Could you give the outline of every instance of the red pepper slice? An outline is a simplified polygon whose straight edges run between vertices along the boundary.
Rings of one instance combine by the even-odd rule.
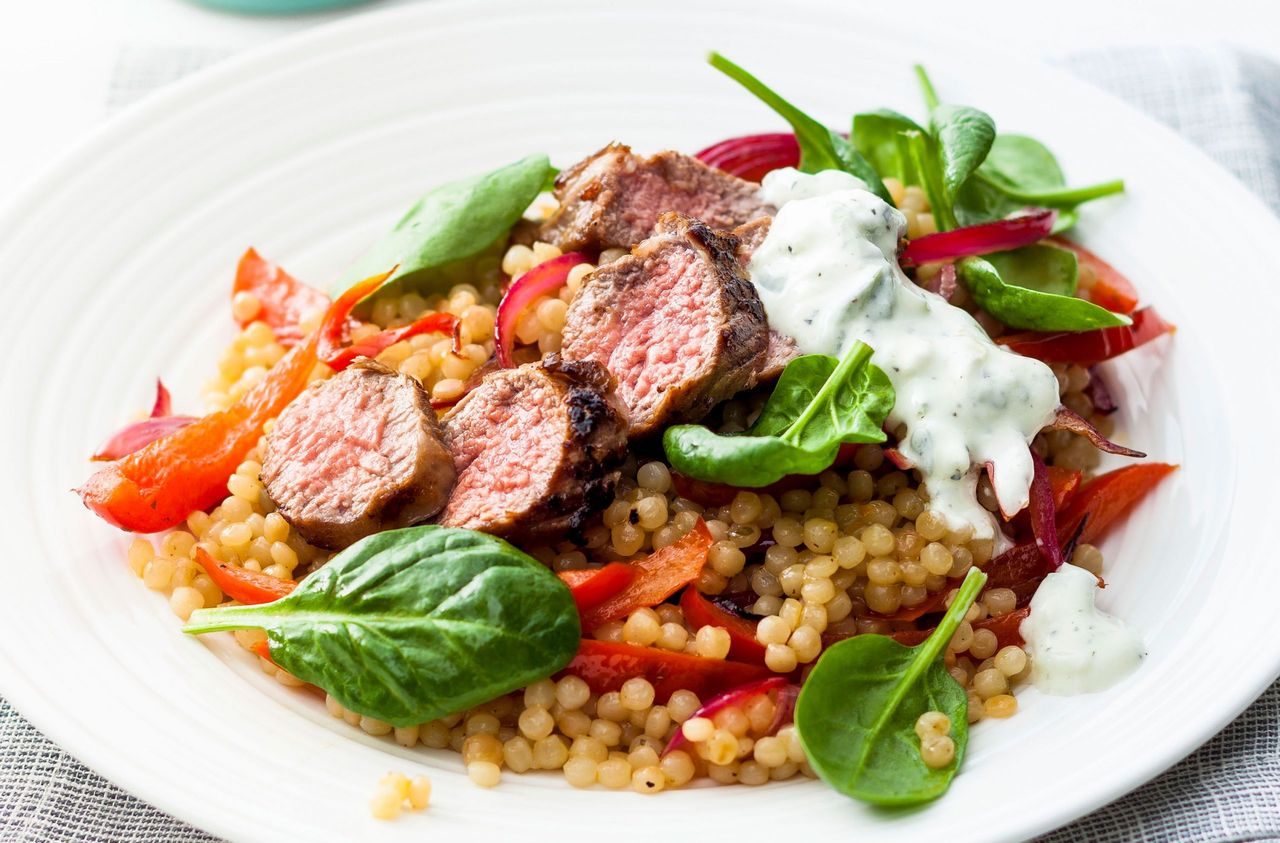
[[[266,378],[227,409],[206,416],[102,469],[92,475],[79,492],[85,505],[109,523],[131,532],[152,533],[174,527],[195,511],[210,508],[225,496],[227,479],[261,438],[263,424],[278,415],[308,384],[317,361],[317,337],[316,333],[294,348],[269,370]],[[382,282],[376,277],[356,286],[361,298]],[[336,303],[327,314],[322,332],[336,316]]]
[[[253,321],[263,321],[273,329],[277,341],[286,347],[296,345],[302,338],[300,323],[305,316],[328,307],[330,300],[325,294],[295,279],[277,265],[262,258],[254,249],[250,248],[242,257],[237,268],[232,294],[243,292],[252,293],[262,305],[260,311],[250,319],[238,321],[242,328]]]
[[[910,241],[899,257],[902,266],[914,266],[926,263],[955,260],[964,257],[1009,250],[1039,242],[1051,232],[1058,215],[1057,210],[1037,210],[1035,212],[982,224],[931,234]]]
[[[243,604],[250,605],[272,602],[291,593],[297,585],[293,582],[281,580],[263,573],[250,570],[242,566],[218,560],[202,548],[196,548],[196,559],[220,590],[229,597]]]
[[[768,173],[779,168],[798,166],[800,158],[799,146],[794,133],[767,133],[731,138],[720,142],[698,152],[695,157],[703,163],[746,180],[758,182]]]
[[[1059,528],[1062,535],[1074,535],[1083,522],[1077,542],[1091,543],[1102,536],[1110,526],[1124,515],[1167,476],[1176,470],[1177,466],[1164,463],[1147,463],[1124,467],[1098,476],[1084,484],[1059,516]]]
[[[684,588],[680,601],[685,622],[695,630],[705,626],[723,627],[729,634],[731,643],[728,658],[763,665],[766,649],[756,638],[757,622],[740,616],[725,609],[700,594],[694,586]]]
[[[699,519],[694,529],[677,541],[631,564],[635,571],[635,578],[626,588],[590,611],[582,614],[582,626],[584,630],[590,630],[608,621],[624,617],[639,608],[657,605],[699,576],[713,541],[704,521]]]
[[[587,614],[628,587],[635,580],[636,570],[632,565],[621,562],[613,562],[596,569],[562,571],[557,575],[568,586],[581,616]]]
[[[875,617],[892,622],[909,621],[914,621],[927,614],[944,610],[946,597],[952,586],[948,586],[930,595],[918,605],[911,607],[904,607],[891,614],[885,615],[872,613]]]
[[[1152,307],[1146,307],[1130,314],[1134,324],[1075,333],[1054,333],[1020,332],[999,337],[996,342],[1020,354],[1048,362],[1075,363],[1088,366],[1113,358],[1176,330],[1175,326],[1163,320]]]
[[[357,357],[375,357],[387,348],[396,343],[421,334],[436,333],[452,335],[454,353],[460,352],[460,320],[453,314],[441,312],[425,314],[410,324],[399,327],[387,329],[343,348],[322,359],[325,363],[336,371],[341,371],[351,364]]]
[[[1055,506],[1055,511],[1061,510],[1080,485],[1082,478],[1081,472],[1056,466],[1046,466]]]
[[[1146,463],[1122,468],[1096,477],[1077,490],[1058,514],[1057,523],[1059,537],[1065,541],[1090,542],[1098,538],[1164,478],[1175,470],[1177,466],[1161,463]],[[1047,572],[1043,559],[1034,542],[1023,542],[992,560],[985,569],[988,575],[987,588],[1009,588],[1014,590],[1021,602],[1029,598],[1035,586]]]
[[[619,690],[624,682],[634,677],[644,677],[655,687],[655,700],[665,703],[675,691],[683,689],[693,691],[701,700],[738,686],[774,676],[767,668],[737,661],[709,659],[682,653],[623,643],[583,639],[578,653],[562,672],[581,677],[596,694]]]
[[[1139,301],[1139,295],[1133,284],[1121,273],[1088,249],[1072,241],[1059,237],[1049,238],[1049,242],[1056,246],[1072,251],[1076,255],[1078,264],[1094,275],[1095,280],[1089,292],[1089,301],[1115,313],[1130,314],[1135,310]]]
[[[1029,608],[1023,607],[1005,615],[985,619],[972,624],[974,630],[987,629],[993,632],[997,638],[997,647],[1000,648],[1011,645],[1020,645],[1024,643],[1019,631],[1020,624],[1029,614]],[[907,646],[916,646],[926,640],[933,631],[933,627],[928,629],[916,630],[907,630],[889,634],[897,642]]]

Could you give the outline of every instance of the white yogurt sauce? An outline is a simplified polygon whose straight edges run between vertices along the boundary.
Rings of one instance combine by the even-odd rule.
[[[912,283],[899,268],[896,252],[907,223],[901,213],[870,192],[858,178],[835,170],[808,175],[789,168],[767,174],[761,187],[761,198],[779,208],[764,242],[755,251],[748,268],[773,328],[794,338],[802,352],[840,356],[859,339],[874,349],[873,361],[885,371],[897,394],[889,424],[906,424],[906,433],[897,448],[921,471],[932,509],[945,515],[952,530],[971,524],[976,538],[1002,537],[993,517],[975,499],[979,473],[987,462],[994,466],[994,491],[1007,513],[1027,506],[1033,467],[1027,444],[1052,417],[1059,401],[1057,380],[1046,364],[1008,352],[995,344],[971,315]]]
[[[1038,688],[1046,693],[1063,695],[1092,692],[1107,688],[1136,668],[1145,653],[1142,643],[1133,630],[1122,621],[1097,609],[1094,601],[1098,590],[1096,577],[1086,570],[1067,564],[1045,578],[1032,599],[1029,615],[1019,628],[1032,662],[1031,679]]]

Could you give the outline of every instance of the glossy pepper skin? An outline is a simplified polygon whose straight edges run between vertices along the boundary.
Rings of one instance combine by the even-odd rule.
[[[624,562],[612,562],[598,569],[561,571],[558,576],[569,588],[580,615],[588,614],[605,602],[619,594],[635,580],[636,570],[632,565]]]
[[[703,596],[694,586],[688,586],[681,595],[680,604],[686,622],[694,631],[705,626],[715,626],[723,628],[728,632],[730,639],[729,659],[763,665],[767,648],[756,639],[757,621],[742,617],[724,608]]]
[[[307,387],[317,363],[318,336],[342,331],[330,324],[337,313],[349,311],[348,297],[358,301],[380,286],[383,275],[358,284],[331,306],[319,331],[298,344],[267,372],[267,377],[227,409],[209,414],[97,471],[78,492],[86,506],[115,527],[138,533],[154,533],[179,525],[195,510],[206,510],[226,496],[226,481],[259,441],[264,425],[276,416]]]
[[[996,342],[1020,354],[1048,362],[1074,363],[1084,366],[1090,366],[1115,357],[1174,331],[1176,327],[1167,322],[1150,306],[1131,313],[1132,325],[1073,333],[1054,333],[1020,332],[997,337]]]
[[[243,328],[253,321],[262,321],[272,328],[277,342],[287,347],[298,344],[303,338],[299,325],[305,316],[329,306],[330,301],[327,295],[294,278],[277,265],[263,258],[251,247],[242,257],[238,265],[232,295],[243,292],[251,293],[259,302],[261,310],[250,319],[236,321]]]
[[[699,577],[713,541],[704,521],[699,519],[694,529],[674,543],[658,550],[630,564],[635,570],[635,577],[627,587],[591,610],[582,614],[582,628],[588,631],[604,623],[624,617],[639,608],[656,606]]]
[[[242,604],[251,605],[272,602],[291,593],[296,586],[295,582],[280,579],[232,563],[219,561],[202,548],[196,547],[196,559],[214,583],[228,597]]]
[[[562,672],[581,677],[596,694],[619,690],[628,679],[641,676],[655,687],[655,700],[665,703],[676,690],[687,689],[704,699],[738,686],[768,678],[775,675],[765,667],[735,661],[704,658],[683,653],[617,642],[583,639],[578,654]]]

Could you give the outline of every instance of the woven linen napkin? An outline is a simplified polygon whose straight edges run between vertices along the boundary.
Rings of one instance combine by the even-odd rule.
[[[1225,49],[1151,49],[1105,50],[1073,56],[1059,63],[1069,70],[1113,92],[1184,134],[1234,173],[1280,213],[1280,144],[1272,140],[1280,137],[1280,63]],[[1082,820],[1041,838],[1046,843],[1180,840],[1210,842],[1280,840],[1280,687],[1278,683],[1217,737],[1161,777]],[[213,837],[159,811],[99,777],[40,734],[0,698],[0,843],[218,843]],[[123,50],[107,95],[110,111],[124,106],[152,90],[225,55],[221,50],[146,47]]]

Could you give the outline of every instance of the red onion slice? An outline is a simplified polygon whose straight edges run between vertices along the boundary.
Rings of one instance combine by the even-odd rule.
[[[513,355],[516,339],[516,323],[523,311],[541,295],[548,294],[564,285],[573,267],[588,260],[585,254],[570,252],[539,264],[514,280],[504,295],[498,307],[495,326],[496,356],[499,363],[504,369],[514,366]]]
[[[1065,431],[1084,436],[1099,449],[1108,453],[1137,458],[1146,457],[1145,453],[1119,445],[1107,439],[1089,421],[1065,406],[1060,406],[1057,410],[1055,416],[1048,426],[1049,429]]]
[[[108,461],[120,459],[141,449],[152,442],[165,437],[198,419],[191,416],[163,416],[139,421],[129,425],[112,435],[90,459],[97,461]]]
[[[775,715],[769,734],[772,734],[783,725],[783,718],[791,715],[781,710],[786,707],[790,712],[794,712],[794,695],[798,695],[799,688],[791,684],[785,676],[775,676],[740,686],[717,695],[697,709],[691,716],[711,718],[718,712],[752,697],[777,691]],[[677,730],[662,752],[663,756],[690,743],[684,736],[682,728]],[[787,688],[794,688],[793,694],[786,694]]]
[[[1063,565],[1064,558],[1057,531],[1055,506],[1052,487],[1044,460],[1035,451],[1031,451],[1034,469],[1030,490],[1029,513],[1031,526],[1037,548],[1045,560],[1049,571],[1055,571]]]
[[[731,138],[708,147],[697,153],[695,157],[703,163],[744,179],[759,182],[767,173],[780,168],[797,166],[800,159],[799,145],[793,133],[768,133]]]
[[[924,236],[910,242],[900,255],[901,265],[910,266],[941,261],[951,261],[959,258],[1008,250],[1035,243],[1048,236],[1057,217],[1057,210],[1040,210],[1032,213],[987,223]]]

